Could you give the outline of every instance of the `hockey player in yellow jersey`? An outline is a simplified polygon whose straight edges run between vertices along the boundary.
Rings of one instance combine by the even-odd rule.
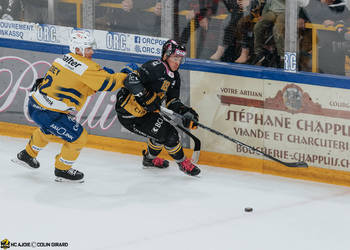
[[[71,53],[66,54],[59,58],[55,59],[48,71],[42,79],[38,79],[29,98],[28,109],[29,114],[39,127],[33,133],[25,149],[18,153],[16,158],[12,160],[20,165],[34,169],[39,168],[40,165],[36,158],[38,154],[48,143],[51,139],[61,137],[64,141],[61,151],[56,157],[55,162],[55,171],[56,181],[63,181],[84,182],[84,173],[72,168],[73,164],[79,156],[81,150],[87,142],[88,135],[86,130],[76,121],[71,113],[73,111],[79,111],[84,105],[88,96],[95,94],[98,91],[114,91],[119,89],[123,85],[123,81],[127,75],[123,73],[114,73],[111,69],[103,68],[92,60],[92,56],[96,45],[95,41],[92,35],[89,31],[81,30],[73,30],[71,35],[70,48]]]

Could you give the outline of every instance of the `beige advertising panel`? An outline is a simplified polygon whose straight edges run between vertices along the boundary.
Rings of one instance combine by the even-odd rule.
[[[313,166],[331,169],[350,171],[350,90],[284,82],[202,72],[191,72],[191,105],[200,113],[200,122],[227,135],[256,148],[284,161],[304,161]],[[226,139],[204,130],[199,129],[194,133],[202,139],[203,150],[213,152],[260,158],[255,152],[241,147]]]

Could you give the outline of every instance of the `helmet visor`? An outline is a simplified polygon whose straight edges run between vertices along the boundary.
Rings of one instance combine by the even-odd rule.
[[[175,49],[175,50],[174,54],[175,58],[179,58],[176,60],[180,60],[180,64],[183,64],[185,62],[186,56],[186,51],[179,49]]]

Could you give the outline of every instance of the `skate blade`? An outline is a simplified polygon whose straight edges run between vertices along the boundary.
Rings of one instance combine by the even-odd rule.
[[[74,183],[84,183],[84,179],[76,180],[71,180],[60,177],[56,177],[55,181],[58,182]]]
[[[200,178],[200,176],[201,170],[198,174],[194,175],[191,175],[191,174],[181,170],[180,168],[180,170],[181,172],[188,176],[193,177]]]
[[[143,169],[154,169],[156,167],[152,166],[142,166]]]
[[[141,168],[146,169],[165,169],[169,167],[162,167],[148,166],[144,166]]]
[[[201,178],[199,174],[197,175],[191,175],[186,173],[184,174],[191,177],[200,178]]]
[[[28,169],[34,170],[38,168],[34,168],[29,165],[26,163],[22,161],[17,158],[14,158],[10,160],[12,161],[12,162],[20,166],[24,167]]]

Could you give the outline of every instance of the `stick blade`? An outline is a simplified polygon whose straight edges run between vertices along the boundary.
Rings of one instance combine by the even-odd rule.
[[[308,168],[308,164],[305,162],[293,162],[289,163],[283,163],[284,165],[288,167],[301,168]]]

